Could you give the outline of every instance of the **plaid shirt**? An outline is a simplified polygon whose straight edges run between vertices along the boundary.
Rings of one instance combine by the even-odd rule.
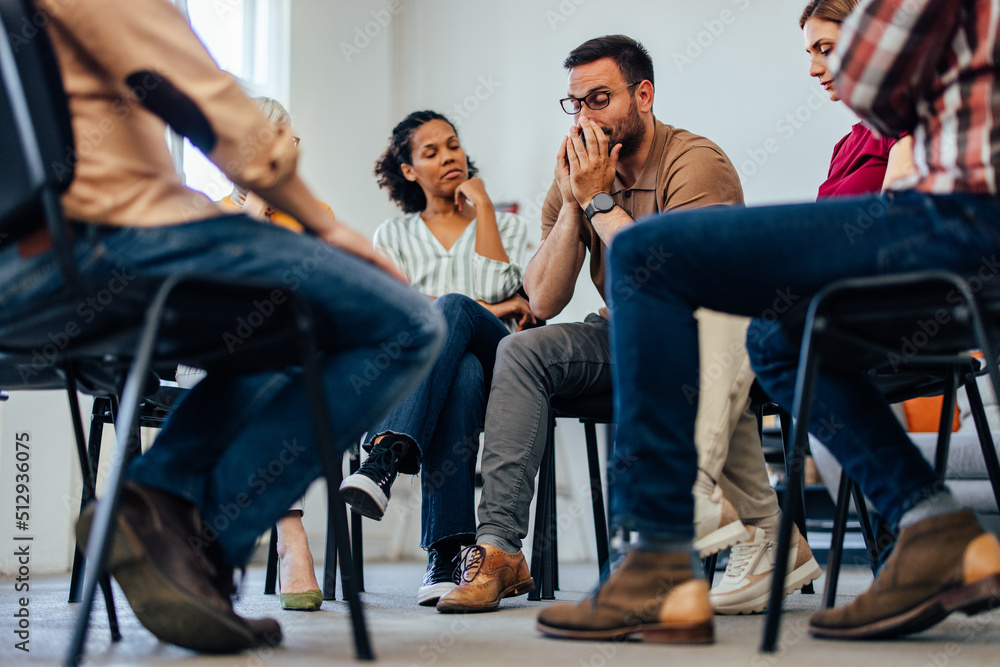
[[[1000,29],[1000,0],[864,0],[842,25],[838,45],[832,61],[838,92],[845,103],[880,132],[890,135],[912,130],[915,137],[915,157],[921,175],[915,188],[928,193],[968,192],[997,195],[1000,190],[1000,87],[998,83],[1000,55],[997,34]]]

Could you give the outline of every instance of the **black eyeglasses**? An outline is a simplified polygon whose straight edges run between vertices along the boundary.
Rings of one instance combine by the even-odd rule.
[[[568,97],[560,100],[561,106],[565,113],[572,115],[578,114],[581,110],[584,103],[590,110],[599,110],[607,107],[610,103],[610,94],[615,91],[634,86],[641,82],[636,82],[615,89],[593,92],[582,98]]]

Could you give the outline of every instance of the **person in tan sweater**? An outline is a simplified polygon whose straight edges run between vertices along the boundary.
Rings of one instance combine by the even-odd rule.
[[[37,18],[53,46],[67,96],[75,142],[67,151],[67,161],[75,165],[75,177],[61,201],[73,228],[73,251],[85,280],[104,285],[114,276],[128,276],[126,290],[188,272],[234,282],[250,279],[283,286],[272,293],[277,300],[294,290],[328,326],[320,365],[339,451],[351,444],[433,364],[444,327],[425,299],[404,285],[403,277],[359,234],[324,210],[297,173],[298,153],[289,127],[273,127],[231,77],[219,69],[176,8],[161,0],[36,0]],[[231,606],[233,568],[246,566],[259,535],[273,525],[322,470],[301,370],[243,375],[219,370],[208,375],[176,407],[153,446],[132,464],[116,520],[118,525],[108,565],[141,623],[163,641],[205,652],[229,652],[281,641],[281,627],[272,619],[242,619]],[[164,136],[168,124],[198,147],[231,180],[302,223],[309,233],[299,234],[237,214],[226,214],[205,196],[186,187],[174,168]],[[63,278],[40,222],[39,230],[0,248],[0,319],[8,321],[29,315],[63,287]],[[379,360],[387,347],[394,357],[361,391],[349,382]],[[94,506],[82,514],[77,537],[86,543]]]

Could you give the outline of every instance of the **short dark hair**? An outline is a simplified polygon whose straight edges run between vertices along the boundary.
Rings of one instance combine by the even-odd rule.
[[[605,58],[611,58],[617,66],[627,84],[638,83],[646,79],[655,86],[652,60],[648,52],[640,42],[624,35],[609,35],[589,40],[572,50],[563,63],[565,68],[569,69]]]
[[[429,110],[424,110],[411,113],[393,128],[389,146],[376,163],[374,172],[377,177],[379,186],[388,190],[390,198],[406,213],[422,212],[427,206],[426,196],[418,183],[405,179],[401,169],[402,164],[412,164],[411,140],[414,133],[419,127],[433,120],[441,120],[447,122],[454,130],[455,126],[442,114]],[[468,158],[468,170],[469,178],[475,176],[478,170]]]

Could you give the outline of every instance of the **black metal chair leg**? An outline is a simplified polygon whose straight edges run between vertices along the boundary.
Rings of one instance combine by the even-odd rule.
[[[86,453],[85,457],[81,457],[81,468],[83,479],[80,507],[81,512],[95,497],[96,474],[100,453],[106,411],[110,409],[110,402],[108,398],[102,397],[95,397],[93,406]],[[83,545],[77,544],[74,553],[74,559],[71,572],[69,603],[76,603],[80,601],[85,559],[82,551]]]
[[[835,605],[836,591],[838,584],[843,551],[843,547],[846,530],[853,482],[846,472],[841,471],[833,528],[831,536],[831,543],[827,561],[826,576],[826,582],[824,592],[824,608],[831,608]]]
[[[82,661],[94,598],[100,576],[103,572],[115,529],[114,514],[118,507],[134,431],[138,426],[139,405],[142,399],[141,393],[149,371],[155,341],[162,318],[167,296],[177,283],[177,279],[168,279],[154,297],[146,318],[132,366],[127,377],[121,399],[122,409],[116,424],[116,435],[117,443],[103,501],[97,507],[86,550],[90,555],[85,572],[84,585],[76,624],[66,659],[67,666],[76,667]]]
[[[350,512],[350,536],[351,540],[353,561],[356,570],[359,592],[365,592],[364,573],[363,540],[362,525],[362,515]],[[349,473],[353,474],[359,470],[360,466],[360,452],[354,452],[349,458]]]
[[[110,577],[106,572],[100,578],[99,583],[105,602],[108,614],[109,626],[112,642],[117,642],[121,640],[121,636],[116,611]]]
[[[804,461],[808,437],[809,414],[815,386],[819,355],[813,355],[810,336],[805,335],[800,354],[800,366],[804,366],[804,372],[799,376],[795,393],[797,400],[794,409],[796,417],[792,430],[791,458],[788,462],[791,473],[788,478],[786,494],[780,527],[774,571],[761,648],[762,653],[773,653],[776,649],[780,623],[791,541],[793,516],[796,502],[801,502],[803,491]],[[811,331],[812,318],[808,317],[806,331]]]
[[[873,524],[864,496],[858,484],[852,480],[851,485],[851,492],[855,502],[863,537],[870,560],[870,564],[873,574],[877,574],[880,551],[875,535]]]
[[[558,568],[558,520],[555,460],[555,445],[554,441],[550,444],[551,458],[551,464],[549,470],[548,492],[549,496],[548,523],[548,547],[545,552],[545,566],[549,575],[548,584],[543,591],[544,599],[555,599],[554,591],[559,589]]]
[[[271,595],[276,594],[278,565],[277,542],[277,525],[272,526],[269,540],[268,555],[265,576],[265,581],[264,594]]]
[[[956,402],[956,393],[959,382],[959,368],[955,365],[948,374],[943,395],[943,402],[939,425],[938,437],[936,449],[934,471],[939,480],[945,479]]]
[[[805,512],[805,493],[804,478],[805,454],[803,449],[803,459],[797,473],[802,478],[803,482],[800,486],[800,492],[796,494],[794,508],[792,516],[802,539],[808,541],[808,536]],[[783,439],[783,445],[785,453],[786,471],[786,478],[790,478],[793,473],[791,450],[789,444],[792,431],[792,423],[791,416],[784,410],[780,410],[777,415]],[[815,594],[814,584],[810,582],[801,588],[802,594]],[[790,491],[786,483],[786,493]]]
[[[535,516],[535,526],[533,534],[532,553],[530,571],[536,587],[528,595],[528,600],[535,601],[542,599],[543,588],[551,588],[551,584],[546,583],[550,572],[547,568],[546,553],[551,546],[549,538],[551,507],[549,503],[550,495],[548,489],[550,477],[548,473],[549,466],[554,466],[551,444],[554,440],[554,431],[555,421],[554,417],[550,412],[547,442],[540,464],[537,489]]]
[[[605,577],[609,569],[610,554],[607,519],[604,512],[604,501],[595,423],[587,421],[585,425],[586,440],[590,480],[591,496],[596,538],[599,571],[601,578]]]
[[[342,471],[343,453],[336,447],[333,428],[330,421],[323,383],[317,364],[318,358],[309,316],[305,304],[297,303],[297,315],[302,353],[304,374],[316,436],[316,440],[327,482],[328,518],[332,516],[332,526],[340,562],[344,596],[348,603],[352,624],[356,657],[360,660],[375,660],[360,599],[358,581],[355,575],[347,522],[347,509],[339,493]]]
[[[328,600],[336,600],[336,581],[338,558],[338,535],[335,529],[335,506],[328,504],[327,513],[327,524],[324,569],[323,586],[323,599]],[[333,480],[327,478],[327,484],[333,484]],[[347,594],[345,590],[345,600]],[[339,488],[339,481],[337,487]]]
[[[541,567],[542,575],[540,584],[536,582],[542,599],[554,599],[554,592],[556,588],[555,575],[555,536],[557,528],[556,511],[554,506],[555,490],[554,486],[555,478],[555,470],[554,441],[549,441],[544,457],[545,461],[540,471],[538,496],[542,503],[542,528]]]
[[[703,559],[703,566],[705,573],[705,577],[710,587],[713,585],[715,575],[717,568],[717,564],[719,552],[716,552]]]
[[[984,458],[989,479],[993,490],[995,501],[1000,510],[1000,464],[990,430],[975,374],[967,374],[965,385],[970,402],[970,406]]]
[[[90,448],[84,439],[82,418],[77,391],[76,369],[71,365],[65,369],[66,385],[83,483],[80,511],[94,498],[96,488],[101,436],[99,430],[95,448]],[[121,637],[110,578],[106,573],[101,576],[99,582],[104,598],[112,642],[120,641]],[[86,561],[78,544],[74,550],[74,562],[71,577],[69,602],[74,603],[79,602],[81,594],[82,574]],[[91,435],[95,431],[92,420]],[[103,430],[103,421],[98,426]]]

